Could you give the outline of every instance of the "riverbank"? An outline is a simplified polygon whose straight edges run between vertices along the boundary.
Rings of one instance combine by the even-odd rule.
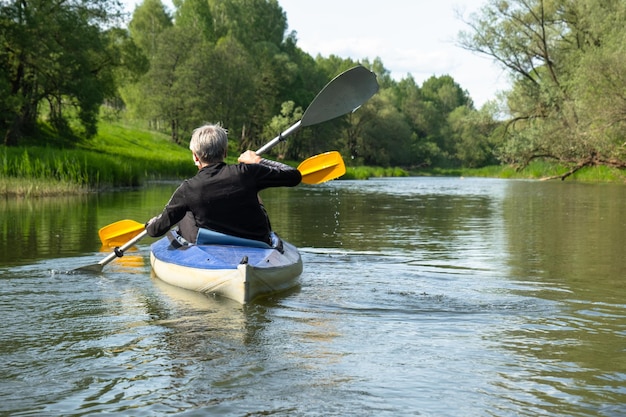
[[[167,135],[118,123],[100,123],[98,135],[89,140],[70,141],[42,132],[43,138],[27,141],[21,147],[0,147],[0,158],[2,162],[0,173],[0,195],[11,196],[40,196],[101,191],[113,188],[134,187],[140,186],[149,180],[186,178],[194,174],[195,168],[191,161],[188,148],[172,143]],[[46,147],[39,144],[46,143]]]
[[[439,169],[413,171],[409,174],[413,176],[475,177],[509,179],[546,180],[558,181],[564,174],[569,172],[572,168],[563,165],[545,161],[534,161],[523,169],[519,170],[512,166],[506,165],[491,166],[479,168]],[[621,170],[604,166],[597,166],[593,167],[585,167],[562,179],[568,181],[588,183],[611,183],[626,184],[626,171]]]
[[[462,168],[442,169],[438,168],[413,170],[405,170],[398,168],[358,167],[348,167],[346,175],[341,179],[358,179],[363,180],[376,177],[398,177],[413,176],[436,177],[476,177],[510,179],[544,180],[549,179],[553,180],[569,171],[569,167],[542,161],[534,161],[526,168],[518,170],[511,166],[505,165],[491,166],[479,168]],[[626,184],[626,172],[615,168],[601,166],[597,167],[585,167],[566,178],[567,181],[572,181],[590,183],[615,183]]]
[[[0,147],[0,158],[2,162],[0,173],[0,196],[10,196],[27,197],[99,192],[109,189],[138,187],[151,180],[176,180],[194,176],[195,168],[190,162],[189,149],[172,143],[167,135],[127,124],[102,122],[100,126],[98,135],[90,140],[71,142],[50,135],[43,141],[48,146],[38,146],[33,143],[14,148]],[[562,175],[569,168],[551,163],[536,161],[520,172],[509,166],[493,166],[475,169],[432,169],[410,170],[367,166],[349,167],[342,179],[361,180],[377,177],[439,176],[508,178],[513,179],[540,179]],[[626,172],[606,167],[588,167],[580,170],[568,177],[567,181],[626,183]],[[228,162],[235,163],[235,157],[229,157]]]

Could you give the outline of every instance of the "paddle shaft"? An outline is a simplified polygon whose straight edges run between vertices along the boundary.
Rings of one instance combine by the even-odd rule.
[[[130,240],[120,247],[115,248],[113,252],[96,264],[89,265],[75,269],[74,271],[81,272],[102,272],[103,267],[115,259],[124,255],[125,251],[133,246],[147,235],[147,230],[145,230]]]
[[[256,151],[256,155],[260,155],[269,150],[282,141],[286,140],[286,137],[294,133],[300,129],[302,122],[303,121],[299,120],[289,128],[282,132],[276,137]]]

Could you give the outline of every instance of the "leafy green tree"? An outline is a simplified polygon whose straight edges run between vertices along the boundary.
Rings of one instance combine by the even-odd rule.
[[[590,156],[582,163],[601,164],[625,168],[626,164],[626,85],[626,75],[624,71],[626,64],[626,2],[613,0],[604,2],[588,1],[581,1],[574,10],[577,14],[572,20],[580,39],[586,39],[587,45],[574,53],[567,65],[574,68],[568,86],[575,96],[581,134],[582,150],[581,154]]]
[[[407,146],[414,166],[453,166],[457,164],[454,158],[455,148],[455,137],[450,133],[449,115],[459,107],[474,108],[467,92],[460,87],[449,75],[437,77],[433,75],[423,83],[421,87],[417,86],[413,78],[409,76],[399,82],[393,88],[396,106],[405,117],[412,132]]]
[[[436,110],[433,103],[424,99],[421,89],[417,84],[410,74],[393,85],[392,90],[394,94],[394,103],[401,114],[403,114],[411,132],[408,145],[405,151],[408,155],[411,155],[411,166],[431,166],[434,158],[440,152],[434,141],[429,140],[430,132],[436,131],[436,123],[430,122],[436,120]]]
[[[273,117],[271,121],[265,126],[264,131],[269,134],[273,138],[277,136],[303,117],[304,110],[300,107],[295,105],[294,101],[285,101],[282,105],[280,114]],[[292,141],[290,137],[289,140],[279,143],[272,149],[274,154],[278,155],[279,160],[287,158],[292,159],[299,159],[302,152],[300,148],[302,141]]]
[[[326,83],[339,74],[355,66],[360,64],[360,63],[349,58],[343,58],[333,54],[327,57],[323,57],[318,55],[316,58],[316,64],[322,73],[324,73],[326,78],[325,83]]]
[[[515,85],[506,99],[511,117],[501,153],[504,160],[524,165],[534,158],[551,158],[573,165],[574,169],[566,175],[583,166],[603,164],[625,167],[623,139],[626,133],[622,118],[610,109],[624,109],[623,91],[626,87],[626,79],[622,76],[624,61],[623,47],[626,36],[624,21],[626,17],[626,2],[619,0],[584,0],[575,2],[564,0],[514,0],[506,2],[492,0],[469,22],[473,31],[462,34],[462,43],[465,48],[491,56],[509,70]]]
[[[215,23],[214,28],[217,40],[229,34],[243,44],[246,49],[250,51],[259,43],[267,42],[277,45],[281,44],[287,28],[287,19],[285,13],[279,5],[277,0],[208,0]]]
[[[132,94],[138,99],[132,102],[133,110],[141,109],[144,115],[149,115],[154,124],[171,130],[173,140],[180,141],[182,132],[188,132],[194,125],[208,121],[219,121],[230,130],[230,138],[240,138],[240,147],[252,147],[258,145],[264,124],[280,110],[280,96],[295,78],[289,55],[280,48],[287,22],[284,13],[276,1],[256,0],[206,1],[196,0],[176,0],[175,22],[169,29],[160,0],[146,0],[135,12],[131,25],[133,37],[138,36],[137,42],[145,46],[151,34],[161,30],[150,58],[150,70],[140,81],[142,95]],[[153,27],[145,22],[161,22]]]
[[[214,28],[213,15],[207,0],[173,0],[176,7],[175,16],[176,26],[184,27],[190,30],[202,33],[205,41],[214,42],[217,40],[216,33]]]
[[[317,93],[318,89],[328,81],[318,68],[313,58],[296,46],[296,33],[289,33],[278,50],[268,48],[264,58],[269,61],[264,64],[267,68],[259,74],[273,73],[268,76],[262,75],[263,83],[258,93],[267,97],[259,97],[260,101],[253,110],[252,117],[255,123],[263,125],[262,132],[255,131],[254,137],[247,137],[247,141],[241,140],[240,149],[250,148],[255,149],[267,142],[302,118],[303,113]],[[316,128],[306,128],[298,131],[281,144],[270,150],[269,153],[279,158],[288,158],[294,160],[304,159],[313,153],[320,152],[318,140],[315,136]],[[280,103],[280,110],[276,113],[276,103]]]
[[[212,91],[212,99],[206,102],[207,115],[211,116],[211,120],[221,120],[231,133],[235,133],[242,137],[254,111],[255,101],[255,93],[259,80],[254,63],[249,54],[235,38],[228,36],[217,43],[214,53],[210,58],[210,70],[207,83]]]
[[[283,77],[283,84],[278,91],[278,99],[281,103],[292,100],[298,106],[306,108],[313,99],[321,87],[329,81],[326,74],[319,67],[314,58],[300,49],[297,45],[297,32],[290,32],[281,45],[281,50],[285,55],[287,60],[281,62],[280,71]]]
[[[149,70],[152,62],[156,61],[160,45],[160,35],[173,27],[172,19],[161,0],[144,0],[136,6],[132,14],[132,18],[128,25],[129,42],[125,42],[127,62],[121,75],[119,93],[126,108],[127,115],[132,118],[147,118],[151,126],[158,129],[163,129],[162,121],[154,118],[156,112],[154,108],[155,104],[150,96],[146,96],[150,91],[146,87],[146,81],[142,78]],[[155,72],[162,75],[162,68],[151,72],[153,77]],[[158,67],[164,63],[155,63]]]
[[[168,13],[164,5],[161,0],[143,0],[143,2],[136,6],[130,22],[128,26],[132,39],[144,53],[149,60],[153,60],[158,48],[159,37],[164,31],[173,26],[172,18]]]
[[[15,0],[0,2],[0,40],[3,46],[0,56],[0,88],[7,92],[0,100],[0,131],[4,133],[4,145],[17,145],[20,138],[35,131],[41,109],[46,108],[49,119],[57,129],[69,129],[69,120],[75,113],[87,136],[95,133],[99,106],[106,98],[114,96],[116,88],[112,69],[120,64],[118,48],[109,48],[107,30],[121,15],[121,6],[116,0],[90,0],[78,1],[50,0]]]
[[[201,41],[195,33],[176,27],[171,27],[160,34],[154,56],[151,61],[149,70],[139,83],[139,89],[141,93],[141,99],[138,104],[140,109],[140,115],[153,122],[157,129],[167,127],[171,134],[172,139],[176,144],[181,142],[181,127],[184,131],[185,125],[184,121],[188,116],[188,109],[194,105],[194,97],[186,96],[182,93],[190,91],[181,86],[188,82],[188,69],[185,67],[189,59],[197,50],[198,46]],[[160,126],[163,122],[166,126]]]
[[[387,167],[392,165],[399,166],[408,166],[412,164],[412,155],[408,152],[411,135],[411,130],[405,118],[393,103],[392,91],[388,89],[383,89],[373,97],[358,110],[349,116],[350,124],[348,138],[351,145],[350,156],[355,162],[370,165]]]
[[[117,94],[112,98],[107,99],[102,113],[103,117],[108,117],[112,116],[113,119],[118,119],[121,112],[124,111],[132,117],[132,103],[137,101],[137,91],[136,84],[139,80],[149,69],[149,61],[142,51],[134,42],[130,36],[128,30],[120,28],[114,28],[109,31],[110,39],[109,43],[110,47],[118,48],[120,59],[120,65],[116,67],[114,71],[115,83],[117,87]]]
[[[464,167],[475,168],[484,166],[498,164],[494,153],[498,143],[498,136],[494,134],[498,125],[495,116],[496,111],[495,102],[485,104],[479,111],[477,111],[468,106],[460,106],[453,110],[448,116],[449,134],[451,135],[453,146],[451,150],[453,161],[457,164]]]

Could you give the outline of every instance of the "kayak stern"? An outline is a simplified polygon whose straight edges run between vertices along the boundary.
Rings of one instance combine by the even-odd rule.
[[[193,245],[177,249],[172,246],[166,237],[152,244],[150,258],[153,274],[160,279],[172,285],[206,294],[218,295],[246,304],[261,296],[281,292],[296,286],[303,269],[301,257],[296,247],[287,242],[283,242],[283,251],[273,248],[260,248],[224,245]]]

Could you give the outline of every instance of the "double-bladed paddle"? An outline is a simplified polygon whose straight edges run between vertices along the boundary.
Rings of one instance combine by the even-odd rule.
[[[71,272],[88,272],[97,273],[102,271],[103,267],[118,257],[122,257],[126,251],[133,246],[147,235],[144,224],[132,220],[124,219],[103,227],[99,231],[99,236],[101,241],[104,246],[115,247],[112,253],[98,263],[77,268]],[[298,168],[302,175],[302,182],[308,184],[319,184],[339,177],[345,174],[345,165],[341,156],[338,152],[332,151],[311,157],[301,163]]]
[[[98,233],[101,241],[104,246],[115,247],[112,253],[98,263],[77,268],[71,272],[92,272],[96,273],[101,272],[104,266],[118,257],[122,257],[126,251],[147,235],[144,224],[132,220],[124,219],[101,228]],[[311,157],[301,163],[298,168],[302,175],[302,182],[308,184],[319,184],[339,177],[345,174],[345,164],[340,154],[335,151],[331,151]]]
[[[338,117],[348,113],[354,111],[377,92],[379,87],[374,73],[361,66],[356,66],[340,74],[330,81],[317,95],[305,111],[301,119],[255,152],[260,155],[268,150],[302,127],[315,125]],[[125,239],[130,239],[120,247],[116,247],[112,253],[98,263],[74,269],[73,272],[101,272],[104,266],[116,258],[123,256],[125,251],[148,234],[140,223],[129,220],[124,220],[102,228],[100,234],[103,244],[110,245]],[[309,184],[316,184],[340,177],[345,173],[345,166],[343,160],[338,152],[333,151],[311,157],[301,163],[298,168],[302,174],[302,182]]]

